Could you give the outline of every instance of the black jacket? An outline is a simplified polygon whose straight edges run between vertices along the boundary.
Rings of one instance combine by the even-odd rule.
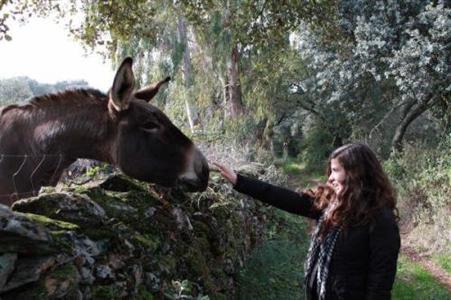
[[[335,245],[326,286],[326,300],[339,299],[351,300],[374,299],[391,299],[391,292],[396,272],[397,259],[400,247],[400,239],[398,226],[393,212],[389,208],[381,210],[370,224],[358,226],[351,226],[340,234]],[[234,188],[240,192],[286,211],[314,219],[318,219],[322,213],[312,212],[313,199],[309,196],[240,175],[238,175],[237,182]],[[307,297],[312,292],[307,290]]]

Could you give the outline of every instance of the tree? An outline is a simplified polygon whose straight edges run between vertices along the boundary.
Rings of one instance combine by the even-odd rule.
[[[9,33],[9,28],[8,24],[12,18],[12,20],[17,20],[21,22],[25,22],[27,18],[33,15],[46,16],[50,12],[57,12],[61,14],[64,12],[61,10],[59,1],[45,0],[25,0],[21,1],[5,0],[0,0],[0,42],[4,39],[9,42],[13,37]]]
[[[229,114],[233,117],[239,116],[244,111],[243,98],[242,75],[250,70],[241,70],[247,55],[267,51],[271,52],[276,51],[287,45],[287,37],[290,31],[296,28],[302,20],[316,27],[333,23],[328,20],[335,8],[334,1],[327,0],[316,3],[309,1],[264,1],[179,1],[178,5],[182,7],[184,12],[188,18],[200,32],[208,32],[204,37],[204,42],[213,44],[215,53],[223,53],[219,58],[226,71],[224,76],[220,76],[220,80],[223,84],[225,101],[228,105]]]
[[[397,104],[402,106],[401,120],[395,132],[392,142],[393,151],[402,151],[402,140],[409,125],[423,113],[441,104],[445,105],[451,101],[451,10],[439,5],[434,6],[430,4],[420,12],[415,20],[411,20],[406,24],[405,33],[408,38],[399,49],[393,51],[393,55],[388,59],[389,67],[387,71],[387,78],[393,78],[400,92]]]
[[[0,80],[0,106],[21,103],[34,95],[28,83],[29,78],[23,77],[12,78],[8,79]]]
[[[340,22],[344,33],[348,36],[347,41],[326,46],[314,31],[305,25],[299,33],[298,47],[304,60],[307,61],[312,74],[293,83],[294,94],[302,94],[299,104],[336,128],[343,128],[343,121],[351,126],[356,125],[364,127],[363,121],[371,125],[367,134],[394,116],[400,118],[392,135],[391,152],[402,152],[402,141],[408,126],[424,112],[450,100],[450,60],[451,20],[450,9],[441,4],[430,4],[426,1],[385,1],[344,1],[340,11]]]
[[[46,94],[53,93],[70,89],[87,87],[88,83],[84,80],[68,81],[63,81],[52,84],[41,83],[27,77],[15,77],[6,79],[0,80],[0,105],[23,104],[32,97],[45,95]]]

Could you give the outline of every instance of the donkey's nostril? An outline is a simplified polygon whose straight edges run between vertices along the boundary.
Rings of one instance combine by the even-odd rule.
[[[209,169],[210,171],[208,164],[206,163],[205,165],[204,163],[202,175],[204,175],[204,177],[208,179],[209,175]]]
[[[195,160],[195,169],[197,176],[198,177],[201,189],[204,190],[207,188],[209,176],[209,168],[207,160],[205,158],[200,151],[196,149]]]
[[[200,151],[196,148],[193,148],[192,156],[187,169],[184,173],[179,176],[179,182],[187,187],[191,191],[203,191],[207,188],[208,184],[209,174],[209,169],[207,161]]]

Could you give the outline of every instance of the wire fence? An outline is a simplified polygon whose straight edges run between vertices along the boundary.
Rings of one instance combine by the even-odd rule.
[[[10,197],[10,199],[17,200],[21,198],[21,196],[33,196],[38,192],[35,187],[33,180],[37,172],[42,166],[47,159],[58,158],[58,162],[56,167],[52,175],[49,180],[49,182],[52,182],[57,173],[57,172],[60,167],[63,160],[63,154],[45,154],[41,155],[17,154],[0,154],[0,170],[1,168],[1,164],[7,159],[18,159],[23,158],[18,168],[12,175],[12,181],[14,192],[6,194],[0,194],[0,197]],[[17,186],[16,182],[16,178],[20,173],[26,164],[29,159],[38,159],[40,158],[39,162],[33,170],[30,175],[29,179],[31,184],[32,190],[25,192],[19,192]]]

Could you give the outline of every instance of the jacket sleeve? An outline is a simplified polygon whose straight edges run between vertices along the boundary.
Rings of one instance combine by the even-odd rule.
[[[395,278],[397,266],[397,260],[400,247],[400,240],[399,229],[392,211],[388,209],[384,209],[370,227],[369,238],[369,264],[367,290],[367,300],[378,299],[378,300],[391,299],[391,291]]]
[[[320,213],[313,210],[313,199],[305,193],[298,193],[288,189],[280,187],[255,179],[254,179],[238,174],[237,179],[237,183],[235,184],[234,189],[249,196],[288,212],[315,219],[319,219]]]

